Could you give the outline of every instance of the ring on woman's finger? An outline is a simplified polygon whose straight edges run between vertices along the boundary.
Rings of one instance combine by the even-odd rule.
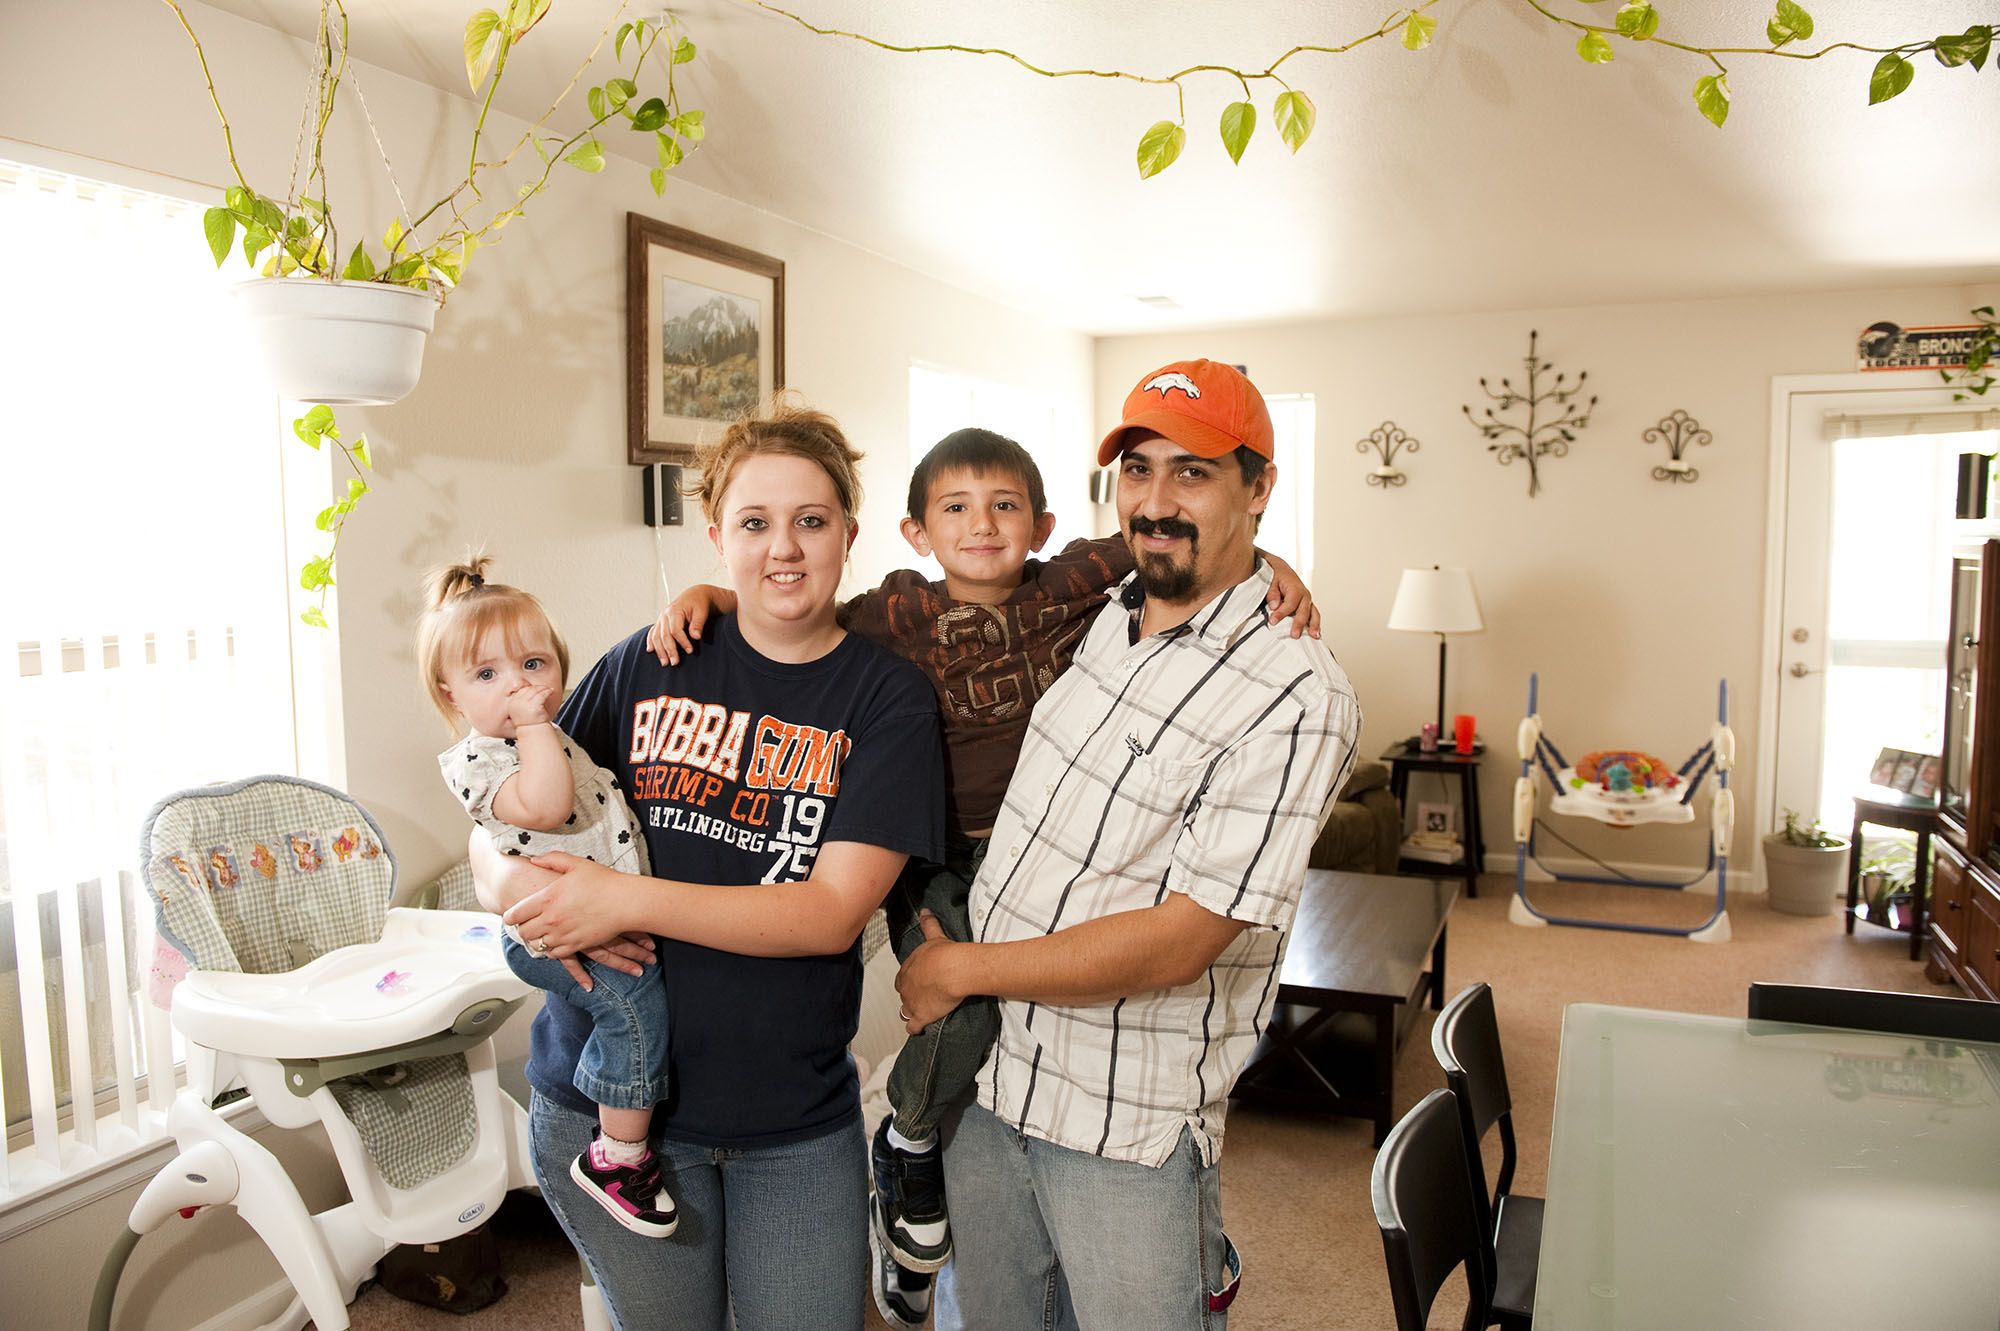
[[[547,951],[547,944],[545,939],[538,939],[530,943],[530,950],[538,956],[546,955]]]

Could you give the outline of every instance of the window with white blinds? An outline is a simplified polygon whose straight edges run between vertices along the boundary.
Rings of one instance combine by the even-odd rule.
[[[156,799],[179,788],[266,771],[298,771],[294,713],[316,704],[293,693],[278,402],[253,365],[201,233],[201,205],[160,193],[0,159],[0,248],[9,272],[0,301],[0,802],[0,1100],[4,1100],[8,1150],[0,1156],[0,1208],[155,1139],[173,1089],[174,1039],[147,991],[158,954],[136,860],[141,818]]]

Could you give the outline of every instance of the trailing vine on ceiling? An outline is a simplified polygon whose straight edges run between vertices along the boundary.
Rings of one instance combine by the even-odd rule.
[[[1678,52],[1708,69],[1694,81],[1690,97],[1699,113],[1720,128],[1730,112],[1729,60],[1740,57],[1814,61],[1838,53],[1876,56],[1867,83],[1869,105],[1888,101],[1912,85],[1921,57],[1931,56],[1943,67],[1982,71],[1991,52],[1993,24],[1974,24],[1962,33],[1910,38],[1885,47],[1837,40],[1809,49],[1816,28],[1810,13],[1794,0],[1778,0],[1763,29],[1767,45],[1732,45],[1676,36],[1652,0],[1625,0],[1600,23],[1556,12],[1553,0],[1514,0],[1557,29],[1576,33],[1575,54],[1587,65],[1604,65],[1641,43]],[[896,44],[861,33],[823,26],[765,0],[744,0],[820,35],[854,40],[885,51],[910,54],[947,52],[1004,58],[1039,76],[1125,80],[1175,89],[1176,116],[1150,125],[1140,137],[1135,158],[1142,178],[1153,176],[1176,162],[1187,145],[1186,81],[1202,74],[1234,79],[1244,95],[1224,108],[1217,128],[1225,151],[1239,163],[1259,123],[1251,84],[1275,84],[1280,90],[1270,104],[1270,118],[1283,142],[1296,154],[1312,133],[1317,113],[1310,96],[1278,71],[1297,55],[1340,55],[1374,42],[1394,39],[1410,52],[1426,50],[1438,36],[1438,15],[1470,0],[1429,0],[1392,10],[1375,26],[1338,44],[1298,43],[1260,70],[1200,62],[1169,74],[1143,74],[1119,69],[1053,68],[1003,48],[946,43]],[[1603,5],[1607,0],[1574,0],[1584,6]]]

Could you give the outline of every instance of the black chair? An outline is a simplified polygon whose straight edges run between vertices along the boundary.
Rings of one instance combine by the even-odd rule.
[[[1482,1256],[1491,1306],[1490,1319],[1508,1331],[1522,1331],[1531,1326],[1544,1210],[1544,1199],[1512,1193],[1516,1154],[1510,1099],[1491,987],[1480,981],[1462,991],[1442,1010],[1431,1031],[1432,1048],[1458,1103],[1481,1232],[1487,1241]],[[1501,1160],[1497,1182],[1489,1199],[1480,1142],[1497,1123],[1500,1132]]]
[[[1484,1245],[1457,1103],[1449,1090],[1432,1091],[1391,1129],[1374,1161],[1371,1189],[1395,1310],[1397,1331],[1423,1331],[1439,1290],[1456,1267],[1464,1266],[1468,1296],[1463,1331],[1479,1331],[1488,1324],[1489,1310],[1481,1256]]]
[[[1747,1015],[1751,1019],[1848,1028],[1909,1035],[1933,1039],[2000,1043],[2000,1004],[1948,996],[1760,982],[1749,985]]]

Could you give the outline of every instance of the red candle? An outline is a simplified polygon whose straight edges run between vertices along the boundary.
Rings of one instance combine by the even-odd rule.
[[[1456,751],[1461,754],[1469,754],[1473,751],[1475,720],[1474,716],[1461,714],[1454,717],[1454,734]]]

